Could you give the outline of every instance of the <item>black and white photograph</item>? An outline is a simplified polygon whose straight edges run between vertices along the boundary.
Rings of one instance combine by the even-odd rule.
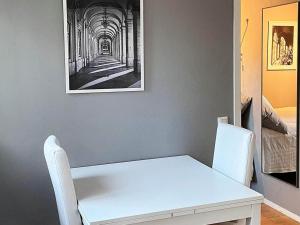
[[[118,92],[127,91],[144,91],[144,61],[143,57],[144,53],[143,44],[143,0],[65,0],[64,5],[64,12],[66,71],[66,93]]]
[[[289,70],[296,69],[297,65],[296,63],[297,51],[297,23],[292,21],[288,22],[288,21],[281,21],[276,22],[271,20],[269,23],[269,30],[268,53],[268,70]]]

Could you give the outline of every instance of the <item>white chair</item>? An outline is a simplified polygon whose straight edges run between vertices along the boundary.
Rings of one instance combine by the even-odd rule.
[[[218,124],[215,146],[213,162],[213,169],[243,184],[248,187],[250,187],[250,185],[253,173],[253,165],[254,143],[254,133],[248,130],[223,123]],[[247,220],[241,220],[239,221],[232,221],[224,223],[218,225],[245,225]]]
[[[253,165],[254,143],[254,135],[251,131],[238,127],[223,123],[219,123],[218,125],[213,163],[213,168],[219,172],[243,184],[248,187],[250,187],[253,171]],[[247,220],[240,220],[238,221],[231,221],[223,223],[217,225],[245,225]]]
[[[214,155],[213,162],[213,168],[223,174],[243,184],[248,187],[250,187],[253,171],[253,165],[254,143],[254,135],[251,131],[241,128],[230,125],[229,124],[219,123],[218,125],[216,138]]]
[[[55,136],[51,136],[45,141],[44,148],[44,153],[50,175],[54,190],[59,215],[60,223],[62,225],[80,225],[82,224],[80,216],[78,211],[77,204],[77,200],[73,181],[71,176],[71,172],[69,162],[66,153],[60,146],[59,142]]]

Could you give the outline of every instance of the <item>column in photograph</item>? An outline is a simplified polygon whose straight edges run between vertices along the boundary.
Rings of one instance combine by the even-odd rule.
[[[111,39],[110,44],[110,56],[114,55],[113,54],[113,39]]]
[[[86,62],[85,47],[85,41],[86,43],[85,36],[85,20],[83,17],[82,22],[82,53],[83,67],[86,67]]]
[[[118,59],[118,33],[116,34],[115,43],[115,47],[116,51],[115,54],[115,58]]]
[[[120,33],[118,30],[117,43],[117,50],[118,48],[117,58],[120,62],[121,60],[121,53],[120,49],[121,45],[120,40]]]
[[[91,62],[93,60],[92,53],[92,36],[90,31],[89,33],[88,41],[89,45],[88,49],[89,53],[89,58]]]
[[[122,27],[122,40],[123,38],[122,42],[123,50],[122,59],[122,63],[127,65],[127,36],[125,23]]]
[[[128,55],[128,65],[129,67],[133,67],[134,65],[134,35],[133,20],[133,16],[132,9],[130,8],[127,13],[127,24],[128,42],[128,51],[127,49]]]
[[[76,24],[75,22],[76,30],[76,34],[75,32],[76,38],[76,43],[77,47],[76,56],[76,67],[77,65],[76,71],[78,72],[82,67],[83,66],[82,63],[82,30],[80,19],[80,16],[79,11],[76,11]]]
[[[119,31],[119,39],[120,53],[120,57],[119,61],[123,63],[123,40],[122,29],[120,26]]]
[[[110,56],[114,55],[113,54],[113,42],[114,41],[110,40],[110,49],[109,47],[110,52]]]
[[[95,58],[98,57],[98,39],[95,35],[94,41],[95,45]]]
[[[119,32],[117,32],[116,45],[117,51],[116,55],[116,59],[119,60],[120,56],[119,58],[120,54],[120,49],[119,42],[120,44],[119,37]]]
[[[103,48],[104,40],[104,36],[105,35],[101,34],[99,40],[99,47],[100,49],[99,54],[102,55],[103,55]]]
[[[94,54],[95,56],[94,51],[94,46],[95,48],[94,41],[94,37],[92,34],[92,44],[91,42],[92,46],[92,60],[94,60]]]
[[[99,53],[101,56],[102,52],[102,40],[103,42],[102,37],[100,37],[99,40]]]
[[[117,52],[116,45],[116,41],[117,37],[115,34],[112,44],[112,51],[113,53],[112,54],[115,59],[116,57]]]
[[[140,15],[140,11],[141,10],[137,11],[136,16],[136,24],[137,32],[136,30],[137,40],[137,70],[140,75],[141,72],[141,59],[143,47],[141,43],[142,43],[141,40],[141,26]]]
[[[133,22],[133,26],[134,42],[134,68],[135,74],[137,74],[139,73],[138,68],[138,64],[139,58],[138,60],[139,54],[138,56],[139,50],[139,30],[138,28],[139,12],[135,10],[134,12],[133,10],[133,18],[134,16]]]
[[[88,24],[86,24],[86,39],[85,37],[86,41],[85,50],[86,48],[85,52],[86,50],[87,65],[88,65],[90,61],[89,54],[89,31]]]
[[[91,32],[91,28],[90,30],[89,41],[89,45],[90,57],[90,61],[93,61],[93,37]]]
[[[73,37],[74,45],[73,53],[74,59],[74,73],[77,73],[78,72],[77,67],[77,61],[78,57],[77,52],[77,47],[78,49],[77,42],[78,38],[77,31],[77,15],[76,11],[74,11],[73,22],[73,33],[74,39]]]
[[[68,51],[69,69],[69,75],[73,75],[75,72],[75,65],[74,48],[75,48],[74,43],[74,10],[68,10],[68,22],[67,26],[68,38]]]
[[[97,45],[96,48],[97,56],[101,55],[100,54],[100,44],[101,46],[100,38],[97,37],[96,41],[97,39],[96,44]]]
[[[116,60],[117,56],[117,49],[116,45],[117,41],[117,34],[115,34],[113,41],[113,56]]]
[[[78,41],[77,46],[78,44],[77,50],[78,48],[77,55],[77,71],[78,71],[83,67],[82,52],[82,35],[83,37],[82,33],[82,29],[80,21],[78,24],[77,22],[77,43]]]
[[[83,27],[83,53],[84,63],[84,67],[86,67],[88,63],[87,56],[87,34],[86,36],[87,32],[87,25],[85,20],[84,18]]]

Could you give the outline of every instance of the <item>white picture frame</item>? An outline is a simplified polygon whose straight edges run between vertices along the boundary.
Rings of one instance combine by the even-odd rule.
[[[267,69],[271,71],[274,70],[297,70],[298,46],[297,47],[298,40],[298,25],[296,21],[269,21],[268,26],[268,44]],[[290,53],[282,54],[280,52],[292,52]],[[280,49],[286,49],[283,51]],[[281,47],[284,45],[286,47]]]
[[[139,43],[129,45],[129,23],[125,24],[126,34],[126,41],[121,40],[122,38],[122,22],[124,26],[124,21],[121,21],[118,25],[114,20],[117,15],[113,15],[113,7],[109,3],[101,8],[101,1],[99,1],[99,5],[95,0],[90,6],[80,9],[76,9],[78,11],[82,10],[86,13],[89,7],[95,7],[90,11],[100,9],[97,23],[99,24],[101,17],[105,16],[104,9],[107,13],[108,21],[110,16],[114,16],[111,20],[111,25],[105,34],[101,34],[103,38],[107,35],[107,39],[114,35],[118,29],[118,41],[126,43],[126,51],[124,45],[117,47],[114,51],[125,52],[134,51],[134,58],[129,60],[128,54],[125,61],[125,56],[118,56],[120,60],[114,62],[112,59],[111,66],[112,70],[108,70],[110,67],[105,66],[105,62],[102,70],[101,64],[99,64],[99,70],[88,70],[91,68],[86,68],[88,64],[90,66],[92,62],[91,58],[95,58],[87,55],[91,49],[85,49],[80,51],[85,51],[84,60],[78,56],[79,48],[84,49],[78,46],[78,41],[82,44],[82,39],[76,41],[74,37],[75,35],[86,38],[84,47],[88,45],[87,30],[93,28],[85,28],[85,32],[78,34],[75,33],[81,29],[74,25],[70,26],[68,23],[69,12],[75,9],[68,9],[67,0],[63,0],[64,35],[65,59],[65,68],[66,94],[102,93],[117,92],[136,92],[145,90],[144,49],[144,13],[143,0],[137,0],[139,3],[139,24],[133,17],[131,26],[136,26],[134,32],[140,32],[138,33],[131,34],[130,38]],[[91,21],[84,21],[79,23],[90,27]],[[100,75],[98,78],[93,77],[89,80],[87,76],[96,74],[97,76],[99,72]],[[110,44],[110,51],[113,51],[113,40],[109,40]],[[114,84],[119,82],[118,81],[114,81],[115,78],[119,79],[121,84],[119,88],[117,84]],[[105,86],[107,80],[111,84],[103,88],[99,88],[99,86]],[[100,73],[105,71],[113,73],[108,75]],[[126,83],[135,82],[127,87],[125,87]],[[86,76],[82,76],[84,75],[83,69],[87,69]],[[92,32],[102,32],[100,26],[98,30]],[[77,66],[80,61],[85,66]],[[70,33],[71,28],[73,37],[69,37]],[[82,80],[76,79],[76,77],[85,78]],[[70,56],[70,51],[74,52],[72,56]],[[130,76],[130,79],[126,80],[126,76]],[[77,64],[75,70],[73,63]],[[129,18],[129,11],[126,11]],[[69,46],[71,42],[73,42],[71,47]],[[138,49],[131,50],[133,48],[137,48],[138,45]],[[79,19],[84,20],[87,18],[81,18]],[[115,4],[116,1],[110,1]],[[96,41],[99,47],[99,41]],[[102,30],[106,29],[102,26]],[[119,68],[121,72],[117,72]],[[137,77],[137,81],[133,80]],[[76,10],[72,13],[77,13]],[[108,32],[115,32],[114,34]],[[94,74],[90,73],[96,71]],[[73,82],[75,79],[77,83]],[[84,79],[88,80],[87,83]],[[136,35],[133,38],[132,35]],[[82,85],[79,83],[82,82]],[[129,72],[133,70],[133,72]]]

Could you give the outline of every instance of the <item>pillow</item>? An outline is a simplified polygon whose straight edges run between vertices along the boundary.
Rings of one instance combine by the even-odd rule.
[[[243,115],[246,110],[247,110],[251,103],[252,99],[251,97],[246,96],[242,94],[241,97],[241,112]]]
[[[273,107],[269,101],[263,96],[262,99],[262,126],[269,129],[285,134],[287,134],[287,126],[281,119],[275,111]]]

